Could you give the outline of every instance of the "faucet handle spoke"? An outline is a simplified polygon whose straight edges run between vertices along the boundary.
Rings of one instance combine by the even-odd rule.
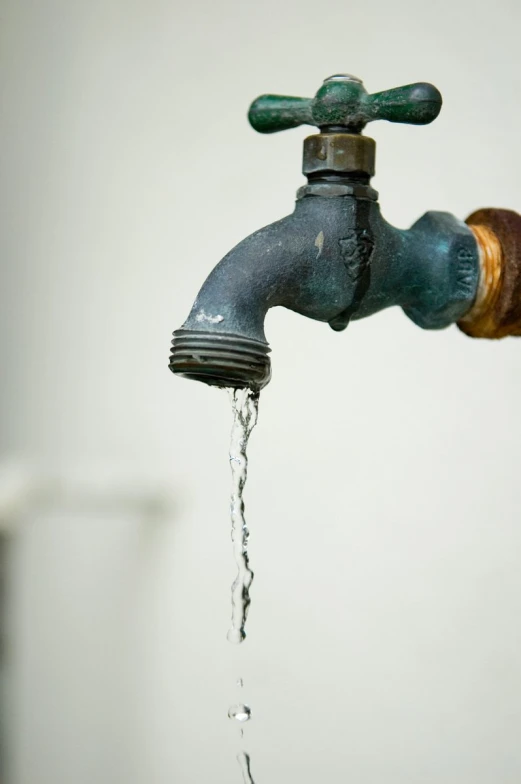
[[[360,133],[368,122],[378,120],[419,125],[428,124],[438,117],[442,104],[442,97],[437,88],[430,84],[421,82],[372,94],[368,94],[361,80],[347,73],[327,78],[313,99],[274,95],[262,95],[251,104],[248,116],[250,123],[255,130],[262,133],[273,133],[306,124],[319,127],[322,131],[333,130],[337,132]]]
[[[261,133],[272,133],[297,127],[304,124],[314,125],[311,108],[313,99],[267,94],[259,97],[251,104],[248,116],[250,123],[254,129]]]
[[[364,107],[368,122],[372,120],[386,120],[391,122],[418,125],[430,124],[439,115],[442,105],[442,97],[437,88],[428,83],[415,83],[412,84],[369,95],[364,103]]]

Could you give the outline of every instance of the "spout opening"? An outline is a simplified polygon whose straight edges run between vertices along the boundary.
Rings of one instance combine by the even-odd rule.
[[[172,372],[183,377],[200,381],[213,386],[223,387],[261,389],[268,383],[271,377],[271,364],[268,355],[270,349],[267,343],[242,336],[226,333],[214,333],[194,330],[180,329],[173,333],[172,348],[169,366]]]

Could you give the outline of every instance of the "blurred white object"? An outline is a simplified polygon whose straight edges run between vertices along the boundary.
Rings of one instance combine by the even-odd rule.
[[[115,470],[100,469],[50,477],[12,465],[0,470],[0,510],[11,541],[8,549],[2,548],[2,556],[9,559],[7,587],[6,668],[2,671],[4,712],[2,746],[6,748],[8,781],[44,784],[90,784],[97,782],[136,781],[135,739],[138,705],[134,698],[136,663],[134,655],[142,568],[146,567],[146,553],[159,528],[172,524],[176,508],[171,490],[159,482],[152,484]]]

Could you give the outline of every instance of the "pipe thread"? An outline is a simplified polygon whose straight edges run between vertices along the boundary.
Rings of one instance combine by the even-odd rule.
[[[503,251],[499,238],[490,228],[484,225],[468,225],[476,239],[479,251],[480,269],[478,288],[475,300],[470,310],[458,323],[461,330],[471,337],[492,338],[497,337],[497,326],[494,316],[495,308],[501,293],[503,274]]]

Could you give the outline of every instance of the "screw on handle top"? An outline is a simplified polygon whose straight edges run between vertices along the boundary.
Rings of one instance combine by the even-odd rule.
[[[417,125],[428,124],[438,117],[442,104],[442,96],[435,86],[427,83],[416,83],[368,95],[361,80],[348,74],[334,75],[325,80],[313,99],[275,95],[262,95],[251,104],[248,117],[253,128],[262,133],[273,133],[306,124],[316,126],[323,130],[333,130],[339,132],[360,133],[368,122],[379,120]]]

